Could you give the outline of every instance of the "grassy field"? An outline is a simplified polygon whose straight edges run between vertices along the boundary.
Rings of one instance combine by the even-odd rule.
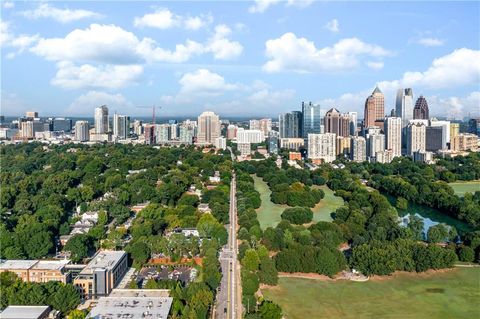
[[[461,196],[463,196],[466,192],[470,192],[473,193],[476,191],[480,191],[480,180],[475,180],[477,181],[471,181],[457,182],[449,183],[449,184],[453,189],[456,195]]]
[[[259,176],[253,175],[255,189],[260,193],[262,203],[260,208],[257,211],[257,217],[260,223],[261,228],[265,229],[268,227],[275,227],[281,220],[281,214],[285,208],[289,206],[274,204],[270,199],[271,192],[267,184]],[[343,205],[343,199],[334,195],[333,191],[326,186],[317,187],[321,189],[325,192],[325,196],[312,210],[314,214],[313,219],[314,222],[323,221],[331,221],[332,219],[330,213],[335,211],[339,207]]]
[[[321,281],[309,279],[289,278],[280,278],[278,286],[261,290],[265,297],[277,303],[282,307],[286,319],[325,318],[356,318],[419,319],[428,318],[443,319],[480,318],[480,309],[477,304],[480,299],[480,268],[459,268],[444,273],[424,274],[420,275],[412,274],[399,274],[394,278],[377,281],[360,282],[342,281]]]

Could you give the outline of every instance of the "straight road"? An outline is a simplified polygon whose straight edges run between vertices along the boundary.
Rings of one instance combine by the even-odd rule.
[[[233,175],[230,187],[230,198],[229,223],[227,226],[229,237],[227,245],[223,247],[219,257],[222,271],[222,278],[217,298],[215,313],[215,318],[224,319],[234,319],[241,318],[242,314],[242,307],[241,302],[238,301],[238,285],[239,285],[237,265],[237,241],[236,234],[237,222],[236,199],[236,180],[235,175]]]

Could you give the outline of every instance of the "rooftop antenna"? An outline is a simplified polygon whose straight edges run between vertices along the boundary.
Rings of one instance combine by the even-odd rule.
[[[155,125],[156,121],[155,106],[152,106],[152,125]]]

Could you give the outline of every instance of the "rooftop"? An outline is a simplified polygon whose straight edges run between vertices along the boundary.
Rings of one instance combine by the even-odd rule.
[[[168,297],[169,290],[157,289],[150,290],[138,289],[116,289],[107,297],[101,297],[86,318],[100,318],[104,319],[123,318],[146,318],[167,319],[173,299],[174,298]]]
[[[58,260],[54,261],[40,260],[39,262],[32,267],[32,269],[59,270],[60,270],[70,263],[70,260]]]
[[[38,262],[38,260],[4,260],[0,261],[0,270],[17,269],[19,269],[28,270]]]
[[[89,274],[93,273],[93,269],[102,268],[110,269],[114,267],[126,253],[125,251],[99,251],[81,272],[81,274]]]
[[[0,314],[0,318],[5,319],[34,319],[43,318],[49,311],[49,306],[9,306]]]

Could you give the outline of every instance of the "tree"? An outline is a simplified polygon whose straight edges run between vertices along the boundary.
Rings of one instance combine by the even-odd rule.
[[[242,293],[245,295],[253,295],[258,290],[259,286],[259,280],[257,274],[248,271],[244,269],[243,268],[241,272],[242,282]]]
[[[462,245],[458,248],[457,253],[459,260],[463,262],[473,262],[475,258],[475,252],[471,247]]]
[[[448,231],[447,227],[443,224],[438,224],[434,226],[433,226],[428,229],[427,236],[428,242],[433,243],[438,243],[447,240],[449,234]]]
[[[401,210],[407,210],[408,208],[408,202],[405,198],[401,197],[398,197],[396,201],[396,207]]]
[[[129,246],[128,250],[130,253],[132,258],[138,265],[142,265],[150,258],[151,254],[149,246],[144,242],[140,241],[138,241],[133,243],[133,244]]]
[[[89,252],[93,247],[93,242],[91,237],[87,235],[83,234],[78,234],[70,238],[66,244],[64,249],[70,252],[72,261],[76,263],[80,261],[84,258],[88,256]]]
[[[260,261],[257,253],[256,250],[252,249],[248,249],[245,253],[245,255],[242,260],[242,265],[246,270],[250,271],[254,271],[258,270],[259,265]]]
[[[85,319],[87,314],[87,312],[82,310],[74,309],[67,315],[67,319]]]
[[[260,269],[258,273],[260,282],[269,285],[276,285],[278,282],[278,273],[274,261],[268,257],[264,257],[260,259]]]
[[[262,302],[262,303],[259,307],[258,311],[262,319],[281,319],[282,317],[282,311],[280,307],[276,304],[270,301],[266,300]]]
[[[289,221],[294,224],[302,224],[311,222],[313,217],[313,213],[310,208],[302,207],[295,207],[293,208],[289,208],[285,209],[281,215],[282,219],[288,220]]]
[[[60,311],[65,314],[74,309],[80,302],[80,296],[77,289],[73,285],[69,284],[61,284],[57,290],[50,298],[50,304],[56,309]]]

